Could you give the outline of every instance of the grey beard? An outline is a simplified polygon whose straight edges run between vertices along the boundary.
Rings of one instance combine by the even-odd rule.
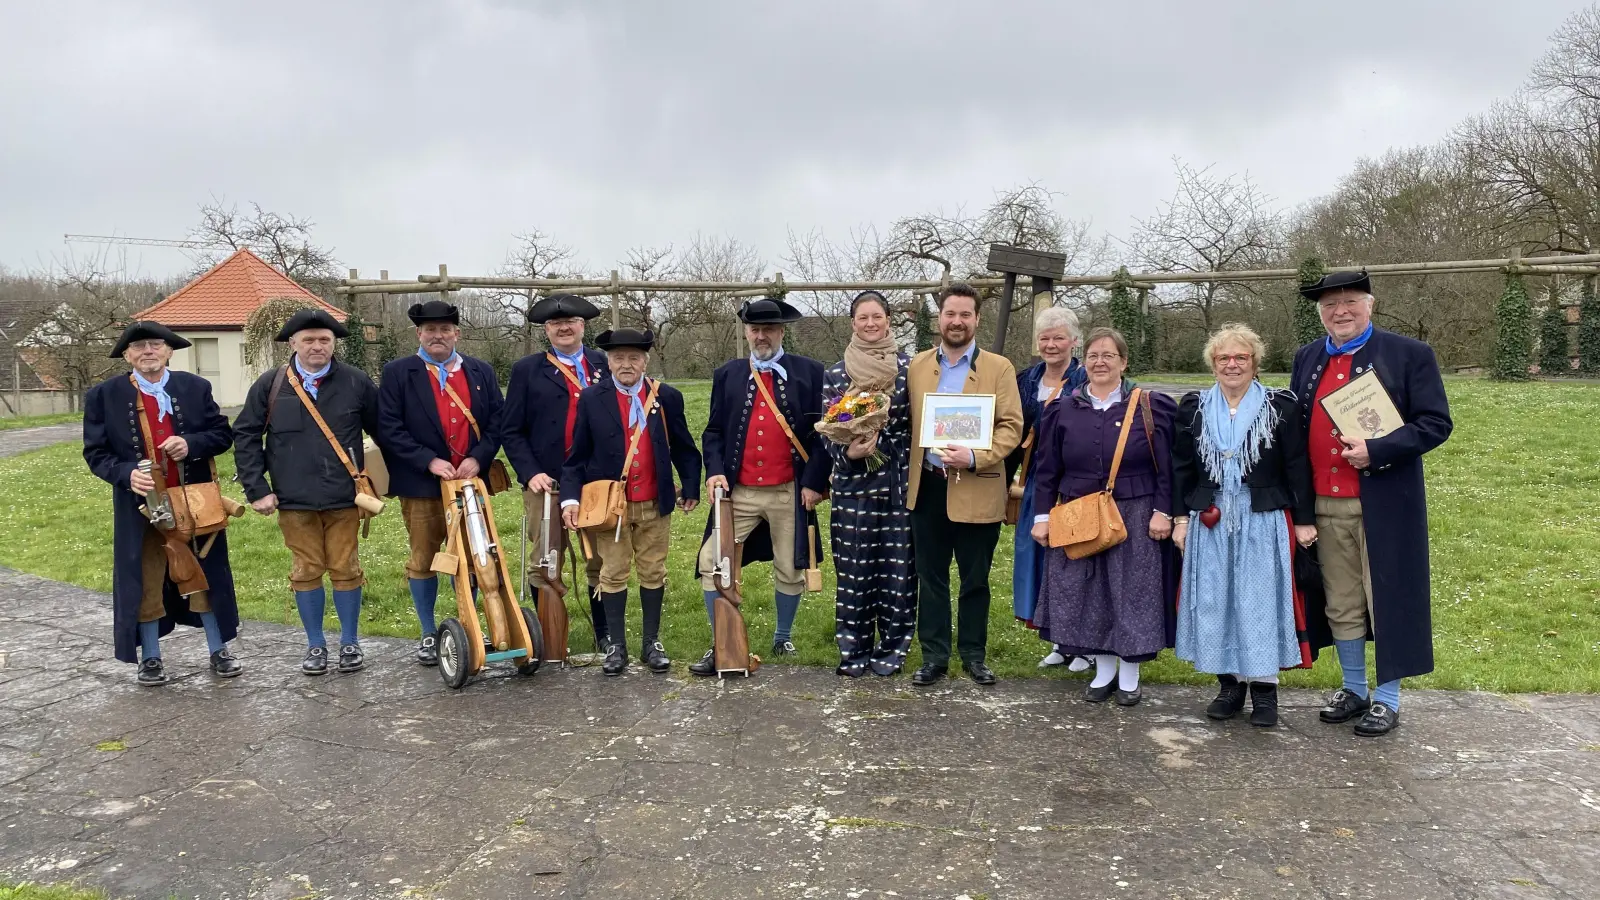
[[[777,348],[772,348],[764,350],[752,348],[752,356],[757,360],[763,362],[769,361],[775,357],[777,353]]]

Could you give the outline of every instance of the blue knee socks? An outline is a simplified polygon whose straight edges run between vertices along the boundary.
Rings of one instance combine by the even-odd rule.
[[[776,616],[776,624],[774,634],[774,642],[778,643],[790,640],[792,628],[801,600],[801,594],[787,594],[779,592],[775,594]]]
[[[1368,697],[1368,683],[1366,671],[1365,639],[1335,640],[1336,650],[1343,674],[1343,688],[1363,698]]]
[[[708,618],[708,622],[714,626],[714,603],[719,594],[716,590],[703,590],[704,602]]]
[[[139,623],[138,629],[141,652],[141,659],[161,659],[159,639],[160,620],[153,621]]]
[[[1398,713],[1399,705],[1400,680],[1396,679],[1378,685],[1373,695],[1373,700],[1384,704]]]
[[[358,643],[358,622],[362,596],[362,589],[358,587],[350,590],[333,590],[333,599],[341,628],[340,645],[352,645]]]
[[[225,648],[225,644],[222,639],[219,624],[214,612],[203,612],[200,616],[207,640],[208,651],[212,654],[219,652]]]
[[[412,578],[408,580],[410,592],[423,637],[436,633],[435,609],[439,584],[437,576],[424,579]]]
[[[320,586],[310,590],[295,591],[295,603],[304,629],[306,633],[309,647],[327,647],[323,631],[326,603],[326,593],[324,588]]]

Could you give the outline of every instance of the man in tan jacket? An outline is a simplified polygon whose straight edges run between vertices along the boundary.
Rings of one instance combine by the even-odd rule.
[[[907,380],[911,403],[912,433],[921,443],[924,396],[929,393],[961,393],[996,397],[990,448],[978,451],[954,445],[925,449],[913,444],[907,497],[919,585],[918,633],[923,663],[912,679],[914,685],[932,685],[947,674],[951,649],[950,566],[953,557],[959,573],[958,646],[963,667],[977,684],[992,685],[997,679],[985,663],[990,596],[989,576],[1007,497],[1004,460],[1021,441],[1023,416],[1014,367],[1006,357],[976,348],[978,294],[969,285],[953,284],[939,296],[940,346],[917,354],[909,364]]]

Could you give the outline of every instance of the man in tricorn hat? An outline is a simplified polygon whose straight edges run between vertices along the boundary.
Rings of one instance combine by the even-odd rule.
[[[655,673],[665,673],[671,662],[658,639],[667,570],[671,515],[675,504],[687,513],[697,505],[701,458],[686,424],[683,396],[677,389],[644,377],[654,338],[649,330],[622,328],[601,333],[596,342],[607,354],[611,377],[582,391],[573,442],[559,478],[562,512],[566,527],[576,529],[584,485],[596,481],[622,481],[627,507],[620,527],[591,528],[587,535],[601,559],[600,590],[607,622],[608,646],[602,669],[606,675],[620,675],[627,666],[625,615],[630,568],[638,577],[643,625],[642,660]],[[674,467],[682,484],[681,497],[673,482]]]
[[[275,338],[288,344],[293,354],[288,364],[263,373],[250,388],[243,408],[234,423],[237,476],[253,509],[266,516],[278,511],[278,523],[292,557],[290,583],[309,644],[300,669],[309,676],[327,672],[327,650],[323,629],[326,601],[323,579],[330,576],[341,632],[338,671],[346,673],[359,671],[365,663],[357,638],[364,577],[358,558],[360,511],[355,504],[356,487],[340,453],[359,470],[364,469],[363,433],[379,437],[377,387],[362,370],[334,360],[335,340],[347,336],[347,329],[321,308],[310,308],[293,314]],[[314,409],[332,432],[336,449],[311,414]]]
[[[431,568],[433,558],[447,539],[440,479],[470,479],[487,471],[497,452],[501,391],[492,365],[461,354],[455,349],[461,333],[458,308],[438,299],[412,305],[407,314],[417,329],[419,347],[416,354],[391,361],[383,369],[378,399],[379,437],[390,479],[390,493],[399,498],[409,541],[406,575],[421,633],[416,659],[423,666],[438,665],[435,608],[439,579]]]
[[[787,324],[803,317],[798,309],[780,298],[763,298],[744,302],[739,311],[751,356],[724,363],[713,374],[709,419],[702,438],[706,465],[708,493],[720,489],[732,507],[735,539],[743,544],[742,562],[773,560],[776,621],[771,647],[773,656],[794,654],[791,632],[805,586],[805,569],[820,566],[820,532],[815,543],[811,538],[818,523],[814,508],[828,490],[831,460],[815,427],[823,412],[822,387],[824,368],[818,361],[784,352],[782,345]],[[717,593],[711,572],[716,548],[711,546],[712,520],[708,518],[697,567],[709,620]],[[714,651],[708,650],[689,670],[698,676],[715,676]]]
[[[1319,715],[1324,722],[1341,723],[1357,718],[1356,735],[1381,736],[1399,725],[1399,680],[1433,671],[1427,517],[1422,456],[1448,439],[1453,426],[1440,372],[1432,349],[1424,343],[1372,326],[1374,300],[1365,271],[1333,273],[1302,289],[1301,294],[1317,304],[1327,336],[1299,349],[1294,360],[1291,386],[1300,399],[1314,486],[1318,552],[1326,596],[1326,614],[1343,673],[1344,685],[1330,697]],[[1339,432],[1321,401],[1369,372],[1375,374],[1404,422],[1395,430],[1372,439]],[[1367,639],[1375,641],[1378,687],[1369,695],[1364,652]]]
[[[529,312],[530,321],[542,325],[551,349],[527,355],[513,366],[501,416],[500,439],[522,489],[528,542],[540,547],[543,540],[543,508],[546,497],[554,494],[559,501],[558,479],[575,433],[579,398],[583,390],[610,377],[605,353],[583,346],[586,322],[600,313],[587,299],[571,294],[556,294],[541,299]],[[608,647],[606,617],[599,593],[601,561],[597,553],[587,558],[586,570],[591,619],[597,648]],[[537,559],[529,558],[528,596],[539,597],[548,580]]]
[[[134,370],[128,375],[116,375],[91,388],[84,398],[83,455],[93,473],[113,486],[113,616],[116,659],[139,664],[137,683],[152,686],[167,683],[158,639],[180,623],[205,629],[212,671],[220,677],[238,676],[243,670],[226,645],[237,633],[238,617],[225,532],[218,532],[199,564],[209,588],[182,597],[168,572],[162,537],[140,509],[160,481],[166,489],[214,480],[212,460],[227,451],[232,439],[231,429],[213,399],[210,383],[197,375],[167,368],[173,352],[192,345],[156,321],[136,321],[127,327],[110,356],[125,359]],[[150,472],[140,471],[141,460],[151,462]]]

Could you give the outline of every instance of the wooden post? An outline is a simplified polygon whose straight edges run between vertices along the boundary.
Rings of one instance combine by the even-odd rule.
[[[387,293],[381,293],[377,295],[378,312],[378,318],[382,327],[388,327],[390,314],[389,301],[390,295]],[[389,278],[388,270],[380,270],[380,279],[385,280]]]
[[[1004,356],[1006,339],[1010,316],[1010,310],[1016,287],[1017,276],[1013,273],[1005,273],[1003,286],[1001,290],[1000,299],[1001,304],[998,316],[995,340],[993,347],[993,352]]]
[[[613,330],[620,328],[620,307],[621,303],[619,281],[619,271],[614,269],[610,272],[611,284],[611,326]]]

